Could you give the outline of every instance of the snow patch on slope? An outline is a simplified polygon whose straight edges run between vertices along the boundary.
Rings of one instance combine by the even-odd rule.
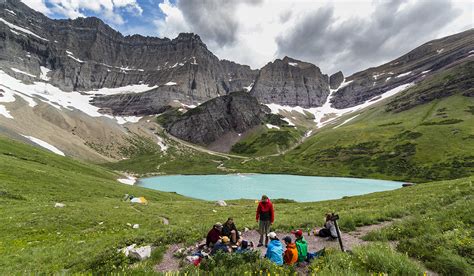
[[[30,77],[36,78],[36,76],[28,73],[24,71],[20,70],[16,68],[11,67],[13,68],[11,68],[12,71],[26,75]]]
[[[86,92],[86,93],[91,94],[110,95],[128,93],[139,93],[147,91],[153,89],[158,88],[158,86],[153,86],[151,87],[145,84],[136,84],[134,85],[129,85],[121,87],[113,88],[103,88],[96,90]]]
[[[334,127],[333,129],[335,129],[339,127],[344,125],[345,124],[349,122],[361,114],[358,114],[346,120],[342,123]]]
[[[79,59],[80,58],[75,57],[73,53],[70,51],[66,50],[67,56],[76,61],[80,63],[84,63],[84,61]]]
[[[21,135],[26,138],[27,138],[33,142],[46,149],[56,154],[63,156],[65,156],[65,154],[60,150],[54,146],[40,139],[31,136]]]
[[[2,18],[0,18],[0,22],[2,22],[8,26],[9,28],[14,29],[18,31],[22,32],[26,34],[28,34],[45,41],[49,41],[49,40],[42,37],[34,33],[27,29],[13,24],[7,21]]]
[[[410,75],[411,73],[411,71],[405,73],[403,73],[396,76],[396,78],[399,78]]]
[[[254,83],[252,82],[249,86],[245,87],[243,87],[244,90],[248,92],[250,92],[253,87]]]
[[[298,112],[304,115],[306,111],[311,114],[315,117],[314,121],[317,125],[318,129],[332,122],[341,116],[355,112],[365,108],[383,100],[396,94],[408,88],[413,85],[413,83],[405,84],[401,85],[386,92],[380,95],[374,97],[361,104],[356,106],[343,109],[337,109],[331,106],[331,100],[335,92],[339,89],[346,86],[353,81],[346,82],[344,81],[338,89],[330,89],[330,93],[325,103],[320,107],[308,108],[304,108],[297,106],[283,106],[276,104],[266,104],[271,109],[271,113],[278,114],[282,111],[291,112]],[[289,118],[285,118],[286,122],[290,122]]]
[[[270,124],[266,124],[266,127],[269,129],[280,129],[280,127]]]
[[[47,81],[51,80],[50,79],[47,75],[51,70],[45,67],[41,66],[40,67],[41,72],[40,77],[40,79]]]
[[[136,178],[131,176],[127,176],[127,178],[123,178],[119,179],[116,180],[120,182],[120,183],[130,185],[134,185],[136,182]]]
[[[116,116],[116,117],[99,113],[99,108],[90,104],[90,102],[97,91],[81,92],[66,92],[48,83],[36,81],[31,84],[26,84],[0,70],[0,87],[5,93],[4,97],[0,97],[0,102],[12,102],[15,100],[14,96],[19,96],[29,103],[29,105],[33,107],[37,104],[33,99],[39,100],[52,106],[58,109],[74,110],[78,110],[92,117],[105,117],[116,120],[120,124],[137,122],[142,117],[128,116],[124,117]]]
[[[1,115],[5,117],[10,119],[14,119],[14,117],[10,115],[9,111],[8,111],[4,105],[0,105],[0,115]]]

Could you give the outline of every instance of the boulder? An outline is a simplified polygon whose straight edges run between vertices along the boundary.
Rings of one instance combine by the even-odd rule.
[[[132,228],[134,229],[138,229],[139,228],[139,224],[134,224]]]
[[[54,207],[57,208],[62,208],[66,206],[65,204],[61,203],[55,203]]]
[[[140,247],[136,248],[132,248],[129,252],[129,256],[132,258],[137,259],[141,261],[146,259],[150,257],[152,252],[152,247],[149,245]]]
[[[216,205],[222,207],[226,207],[227,205],[227,203],[223,200],[218,200],[217,202],[216,200]]]

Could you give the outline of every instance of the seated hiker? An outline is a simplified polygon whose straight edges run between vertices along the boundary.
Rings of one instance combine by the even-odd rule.
[[[266,258],[278,265],[282,265],[283,263],[283,247],[275,232],[271,232],[267,235],[269,239],[270,239],[265,256],[265,258]]]
[[[300,263],[306,261],[307,256],[308,246],[306,240],[304,239],[302,230],[291,231],[295,236],[296,240],[295,242],[298,254],[298,263]]]
[[[219,222],[218,221],[208,233],[206,239],[206,245],[210,248],[212,248],[220,238],[222,229],[223,227],[221,223]]]
[[[253,243],[251,242],[249,243],[248,241],[244,240],[243,240],[240,245],[235,252],[238,253],[243,253],[248,252],[252,250],[253,250]]]
[[[230,245],[230,240],[227,236],[223,236],[220,240],[217,241],[213,247],[212,252],[211,250],[211,255],[213,255],[220,251],[225,253],[229,253],[233,251],[231,250]]]
[[[333,220],[332,219],[332,214],[328,214],[330,213],[326,214],[324,227],[317,232],[317,236],[324,237],[330,237],[334,239],[335,239],[339,236],[337,236],[337,231]]]
[[[286,245],[286,249],[284,253],[283,260],[284,258],[284,264],[291,265],[295,264],[298,260],[298,254],[295,243],[292,243],[292,241],[291,237],[287,236],[282,240],[284,240]]]
[[[228,219],[223,226],[221,234],[222,236],[226,236],[230,238],[232,244],[238,244],[240,239],[240,236],[238,231],[234,223],[233,218],[229,217]]]

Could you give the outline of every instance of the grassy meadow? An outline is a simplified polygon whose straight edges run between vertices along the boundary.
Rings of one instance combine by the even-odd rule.
[[[230,216],[234,217],[239,227],[257,228],[254,220],[255,200],[242,200],[230,201],[228,207],[218,207],[212,202],[189,199],[173,193],[167,193],[121,184],[116,181],[120,176],[113,172],[95,165],[85,164],[69,158],[56,155],[31,146],[4,138],[0,138],[0,262],[0,274],[7,275],[22,273],[68,273],[85,272],[104,273],[124,271],[131,273],[152,273],[155,265],[168,245],[175,243],[193,244],[202,239],[213,224]],[[341,217],[340,223],[343,231],[353,230],[358,226],[372,224],[395,218],[403,218],[398,225],[407,231],[399,233],[390,228],[368,236],[367,238],[378,242],[372,246],[355,249],[353,256],[330,251],[327,255],[313,264],[311,269],[327,274],[339,272],[354,274],[364,274],[375,272],[402,274],[407,271],[421,273],[424,268],[405,255],[419,260],[433,271],[447,272],[454,263],[460,274],[469,275],[472,271],[473,220],[472,215],[474,177],[450,181],[433,182],[387,192],[383,192],[328,201],[309,203],[276,203],[275,230],[306,229],[322,225],[324,213],[331,211],[338,212]],[[116,250],[132,243],[156,245],[157,249],[151,259],[137,264],[120,254]],[[235,273],[267,271],[275,274],[288,272],[292,269],[276,267],[264,260],[253,262],[243,262],[231,269]],[[135,205],[122,201],[124,194],[147,197],[149,205]],[[218,259],[215,264],[209,264],[202,269],[217,273],[226,268]],[[446,262],[440,262],[431,253],[441,245]],[[396,251],[387,247],[388,241],[397,241]],[[417,231],[418,227],[411,227],[413,220],[427,231]],[[65,208],[54,208],[56,202],[65,204]],[[167,218],[171,224],[165,225],[162,218]],[[132,224],[140,224],[139,229],[132,229]],[[189,272],[198,272],[193,268],[184,268]],[[440,224],[438,231],[432,228]],[[457,230],[453,232],[453,224]]]

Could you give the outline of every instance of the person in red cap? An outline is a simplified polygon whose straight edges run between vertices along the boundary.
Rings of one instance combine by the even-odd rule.
[[[298,253],[298,263],[300,263],[306,261],[307,257],[308,246],[306,240],[304,239],[302,230],[296,230],[291,232],[295,235],[296,240],[295,242]]]
[[[270,200],[266,195],[262,195],[261,201],[259,202],[256,213],[256,220],[259,224],[259,228],[260,238],[257,247],[263,246],[263,239],[265,236],[265,246],[269,245],[268,244],[268,236],[267,236],[270,231],[270,227],[274,220],[274,209],[272,204]]]

